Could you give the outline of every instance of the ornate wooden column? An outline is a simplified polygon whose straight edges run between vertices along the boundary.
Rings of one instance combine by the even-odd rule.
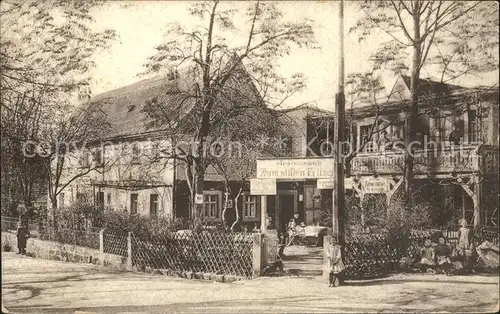
[[[402,176],[396,178],[397,182],[393,180],[389,180],[388,185],[389,183],[389,188],[387,193],[386,196],[387,200],[387,204],[389,207],[392,198],[404,181],[403,177]]]
[[[467,178],[458,178],[457,181],[471,198],[473,202],[474,210],[474,228],[481,225],[481,186],[481,180],[476,176],[472,176]]]

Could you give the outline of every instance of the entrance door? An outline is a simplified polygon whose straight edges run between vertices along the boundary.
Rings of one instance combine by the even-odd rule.
[[[277,221],[279,221],[279,225],[278,228],[281,233],[285,231],[288,224],[293,215],[297,210],[297,195],[295,190],[290,192],[279,192],[277,199],[277,206],[278,210],[276,214],[277,214]]]

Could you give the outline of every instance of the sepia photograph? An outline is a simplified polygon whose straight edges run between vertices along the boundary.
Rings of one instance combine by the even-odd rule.
[[[2,313],[66,313],[70,314],[145,313],[492,313],[500,312],[499,219],[499,1],[399,0],[380,1],[362,0],[199,1],[167,0],[1,0],[0,5],[1,257]]]

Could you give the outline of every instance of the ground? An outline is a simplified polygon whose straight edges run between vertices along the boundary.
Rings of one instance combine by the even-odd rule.
[[[12,313],[181,313],[230,313],[243,312],[260,313],[363,312],[493,312],[498,310],[499,286],[498,276],[459,276],[449,277],[442,275],[399,275],[377,280],[352,282],[343,287],[329,288],[323,278],[287,277],[261,278],[230,283],[218,283],[128,272],[113,272],[94,265],[70,263],[32,258],[4,252],[2,256],[2,290],[3,306]]]

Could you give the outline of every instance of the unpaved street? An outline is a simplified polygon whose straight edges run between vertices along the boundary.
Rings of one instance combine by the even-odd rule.
[[[393,312],[397,311],[442,312],[492,312],[498,309],[498,278],[494,276],[451,277],[431,275],[400,275],[378,280],[349,283],[349,287],[329,288],[321,278],[299,278],[295,277],[263,278],[226,284],[174,278],[158,275],[111,272],[96,266],[37,259],[4,252],[2,256],[2,296],[4,306],[12,313],[69,313],[82,312],[105,313],[228,313],[246,312],[263,313],[356,312]]]

